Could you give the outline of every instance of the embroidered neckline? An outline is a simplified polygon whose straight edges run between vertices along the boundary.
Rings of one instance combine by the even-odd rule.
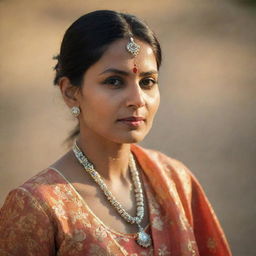
[[[93,211],[82,197],[76,189],[72,184],[59,170],[54,167],[51,167],[51,166],[46,169],[51,170],[53,170],[54,171],[62,177],[65,181],[72,189],[81,201],[82,202],[84,206],[88,211],[104,228],[110,232],[116,234],[114,235],[122,236],[124,237],[133,239],[136,238],[137,234],[138,233],[124,233],[116,231],[111,228],[102,221]],[[150,227],[150,223],[143,228],[144,232],[145,231]]]

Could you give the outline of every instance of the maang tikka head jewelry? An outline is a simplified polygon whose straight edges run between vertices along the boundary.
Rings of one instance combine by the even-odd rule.
[[[135,44],[133,37],[131,37],[130,36],[129,41],[126,47],[127,51],[133,55],[135,58],[138,54],[140,49],[140,44],[139,46],[136,42]]]
[[[134,42],[134,38],[130,36],[128,44],[126,46],[127,51],[132,54],[133,57],[136,57],[138,54],[140,50],[140,45],[138,45],[138,44]],[[137,73],[138,70],[137,67],[136,63],[134,63],[133,72],[136,73]]]

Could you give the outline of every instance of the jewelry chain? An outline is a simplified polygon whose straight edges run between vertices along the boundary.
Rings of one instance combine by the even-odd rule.
[[[141,182],[140,181],[139,175],[133,155],[130,152],[129,161],[129,169],[131,173],[134,188],[134,192],[136,201],[136,216],[134,217],[130,215],[116,199],[107,186],[100,175],[95,169],[93,164],[90,162],[77,145],[76,142],[73,147],[73,151],[75,155],[79,162],[83,165],[84,169],[88,172],[93,179],[99,186],[105,195],[108,200],[122,218],[128,222],[132,224],[136,223],[140,228],[140,224],[144,216],[144,200]]]

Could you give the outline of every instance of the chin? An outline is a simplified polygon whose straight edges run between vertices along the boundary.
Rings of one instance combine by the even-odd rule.
[[[129,144],[138,143],[142,141],[145,137],[146,135],[145,133],[137,132],[133,131],[133,132],[126,134],[122,136],[121,136],[115,140],[117,143],[124,144]]]

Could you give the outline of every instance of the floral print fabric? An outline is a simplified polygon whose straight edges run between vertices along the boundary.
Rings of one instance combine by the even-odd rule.
[[[223,232],[207,199],[200,185],[187,168],[181,163],[155,151],[149,151],[132,144],[132,150],[144,172],[142,176],[148,202],[150,225],[146,227],[146,232],[150,233],[154,244],[148,248],[143,248],[136,243],[136,235],[118,233],[107,227],[93,213],[74,188],[55,168],[49,168],[35,176],[18,188],[10,192],[0,212],[0,255],[7,256],[11,255],[46,256],[71,256],[98,255],[102,256],[111,255],[129,255],[133,256],[148,255],[158,255],[185,256],[208,255],[227,256],[231,254]]]

